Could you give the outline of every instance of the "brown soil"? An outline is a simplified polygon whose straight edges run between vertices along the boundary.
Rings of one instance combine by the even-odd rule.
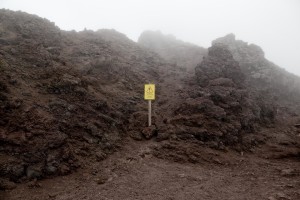
[[[257,153],[238,153],[235,151],[230,151],[224,152],[207,148],[203,148],[202,156],[206,155],[206,160],[202,160],[195,163],[187,162],[183,161],[175,162],[168,159],[158,159],[155,152],[158,147],[158,143],[154,141],[133,141],[129,139],[125,141],[123,149],[102,162],[89,162],[84,164],[85,166],[73,174],[39,181],[33,181],[19,185],[16,189],[9,191],[1,191],[0,196],[1,200],[9,200],[18,199],[27,200],[42,199],[71,200],[92,199],[123,199],[196,199],[211,199],[215,200],[220,199],[236,200],[247,199],[265,199],[269,200],[278,199],[291,199],[295,200],[300,198],[300,167],[299,156],[293,154],[293,148],[284,148],[286,151],[280,151],[281,145],[267,144],[254,150]],[[181,144],[183,150],[186,144]]]

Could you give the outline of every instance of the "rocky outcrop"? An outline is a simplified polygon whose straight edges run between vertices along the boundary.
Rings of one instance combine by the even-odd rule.
[[[215,85],[222,84],[226,84],[226,83],[230,85],[230,81],[238,85],[242,85],[244,80],[244,76],[237,61],[234,60],[232,55],[226,46],[227,45],[218,44],[214,45],[208,49],[208,56],[204,58],[201,64],[197,66],[195,70],[197,79],[200,86],[204,87],[212,84]],[[227,80],[223,78],[229,79]]]
[[[219,149],[223,149],[227,146],[231,146],[240,150],[244,148],[248,148],[253,145],[243,138],[248,134],[257,131],[259,127],[273,124],[275,116],[275,108],[271,102],[260,101],[251,91],[247,89],[245,81],[245,75],[242,71],[238,63],[233,57],[227,46],[222,44],[216,44],[208,49],[208,56],[204,58],[202,62],[195,68],[197,84],[193,87],[185,88],[190,98],[185,99],[174,111],[174,116],[168,123],[170,127],[167,132],[174,137],[184,140],[195,140],[203,142],[209,146]]]
[[[234,34],[229,34],[225,36],[217,39],[212,42],[213,45],[218,44],[222,44],[227,45],[234,58],[239,64],[242,70],[245,75],[245,79],[247,83],[247,88],[252,91],[259,92],[266,99],[271,99],[276,102],[280,112],[284,109],[289,109],[292,114],[300,113],[300,109],[299,106],[296,106],[300,100],[300,79],[299,77],[288,72],[269,61],[265,58],[263,50],[258,46],[254,44],[249,44],[240,40],[236,40]],[[287,102],[287,96],[289,97]]]

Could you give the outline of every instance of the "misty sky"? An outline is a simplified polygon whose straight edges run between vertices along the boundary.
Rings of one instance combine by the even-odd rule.
[[[166,34],[173,34],[179,39],[205,47],[209,47],[212,40],[230,33],[234,33],[238,39],[261,46],[265,52],[267,58],[278,65],[293,73],[300,75],[300,0],[82,0],[4,0],[0,0],[0,8],[5,8],[13,10],[20,10],[46,18],[53,22],[62,29],[67,30],[75,30],[79,31],[85,28],[95,30],[103,28],[112,28],[127,35],[127,36],[136,42],[140,34],[145,30],[160,30]]]

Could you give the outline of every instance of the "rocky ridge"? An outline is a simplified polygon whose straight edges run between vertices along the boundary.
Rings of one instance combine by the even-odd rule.
[[[102,160],[119,147],[122,139],[126,134],[129,116],[136,110],[135,105],[142,100],[142,87],[144,82],[158,80],[158,69],[160,65],[165,65],[156,54],[144,50],[121,34],[111,30],[100,30],[96,32],[86,30],[78,33],[61,31],[52,23],[47,20],[21,12],[15,12],[1,9],[0,14],[0,34],[1,38],[0,61],[1,78],[0,85],[1,115],[0,126],[0,171],[1,177],[15,181],[67,174],[81,165],[86,165],[85,159],[96,160]]]
[[[165,47],[158,47],[164,49],[175,49],[168,54],[143,47],[141,43],[148,43],[140,38],[140,45],[130,40],[124,35],[113,30],[108,30],[72,32],[63,31],[47,20],[21,12],[15,12],[1,9],[0,14],[0,146],[0,184],[7,181],[20,182],[67,174],[79,168],[88,166],[94,162],[99,162],[121,148],[123,140],[129,136],[136,140],[144,140],[154,138],[159,143],[153,150],[155,156],[168,159],[178,159],[196,162],[204,158],[199,152],[200,148],[210,148],[226,151],[230,148],[240,151],[246,151],[264,143],[266,138],[261,136],[259,130],[277,125],[279,105],[287,106],[297,101],[298,95],[293,101],[286,100],[286,104],[276,103],[276,90],[262,97],[273,82],[252,86],[253,72],[246,66],[257,66],[256,60],[265,62],[260,48],[244,46],[249,55],[257,51],[258,55],[249,56],[247,62],[240,59],[233,49],[221,39],[214,43],[208,50],[178,41],[171,38]],[[153,105],[153,126],[147,128],[147,104],[143,99],[143,84],[149,82],[157,83],[157,98]],[[285,117],[296,116],[297,112],[283,111]],[[298,141],[294,133],[289,137],[296,141],[292,146],[296,146]],[[184,56],[176,60],[179,52],[185,52]]]
[[[229,34],[225,36],[217,39],[212,42],[213,45],[219,43],[227,45],[234,58],[240,65],[241,69],[246,76],[245,76],[248,88],[262,93],[262,96],[266,96],[266,99],[273,99],[273,101],[276,101],[276,105],[279,113],[284,114],[284,110],[288,109],[292,112],[295,111],[298,113],[300,112],[298,103],[300,100],[300,81],[299,77],[286,71],[265,58],[263,50],[258,46],[254,44],[249,44],[246,42],[240,40],[236,40],[234,34]]]

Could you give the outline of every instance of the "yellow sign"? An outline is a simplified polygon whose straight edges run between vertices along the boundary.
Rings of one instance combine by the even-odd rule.
[[[155,100],[155,84],[145,84],[144,91],[144,99],[147,100]]]

